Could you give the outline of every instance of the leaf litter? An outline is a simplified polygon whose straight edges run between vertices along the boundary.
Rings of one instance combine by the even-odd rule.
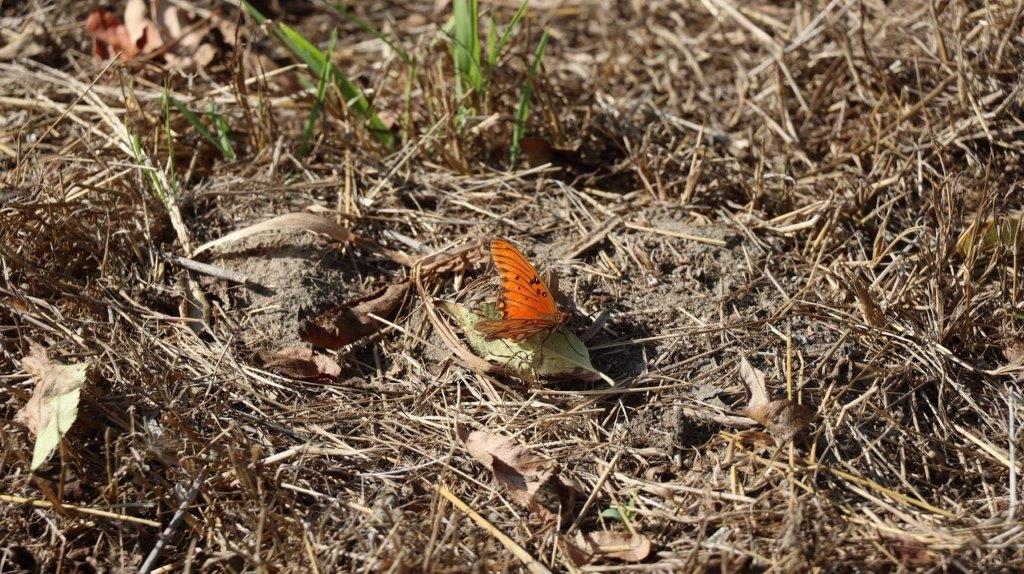
[[[291,74],[272,65],[247,66],[248,55],[286,57],[257,26],[239,17],[240,48],[198,73],[151,75],[166,59],[156,49],[124,65],[82,66],[84,8],[67,2],[5,4],[4,21],[14,31],[42,15],[62,55],[43,67],[23,58],[2,62],[5,109],[0,137],[1,317],[8,363],[27,336],[92,348],[124,410],[101,418],[111,440],[68,464],[52,499],[112,509],[88,523],[42,507],[30,513],[4,497],[0,527],[14,548],[27,548],[40,568],[111,568],[150,550],[160,527],[123,528],[122,507],[165,523],[178,493],[209,468],[199,505],[184,508],[176,537],[200,542],[165,545],[161,569],[453,570],[472,560],[502,568],[525,553],[547,569],[573,570],[549,524],[488,503],[492,493],[464,475],[449,436],[461,423],[531,438],[533,449],[594,488],[584,533],[623,488],[641,493],[622,514],[631,528],[659,542],[649,564],[606,569],[784,570],[902,568],[907,557],[886,542],[896,532],[914,541],[912,563],[935,570],[953,559],[988,570],[1020,570],[1012,529],[1020,510],[1011,492],[1019,367],[1002,369],[1001,335],[1020,335],[1019,244],[1000,222],[1014,220],[1021,201],[1019,135],[1020,18],[1014,3],[762,3],[715,0],[684,5],[660,1],[613,7],[583,2],[530,2],[525,22],[543,22],[552,32],[527,131],[550,142],[525,161],[569,164],[502,171],[512,110],[535,40],[536,26],[522,26],[479,109],[462,114],[448,75],[447,10],[433,15],[404,4],[356,3],[351,9],[424,66],[405,68],[381,39],[337,19],[327,6],[293,3],[274,13],[321,47],[333,26],[344,32],[332,58],[351,72],[402,136],[402,151],[387,156],[329,93],[307,157],[295,157],[312,92],[274,85]],[[408,265],[353,243],[295,230],[253,235],[202,254],[268,284],[266,292],[203,277],[212,308],[209,329],[194,334],[173,315],[174,277],[146,252],[180,252],[242,222],[262,220],[309,207],[324,209],[353,232],[425,258],[493,236],[509,235],[561,257],[559,274],[582,312],[604,318],[586,338],[596,365],[619,381],[617,389],[515,388],[463,355],[432,355],[440,329],[429,315],[432,300],[460,299],[477,279],[477,259],[440,264],[393,320],[398,327],[358,341],[349,354],[324,353],[368,385],[303,385],[261,372],[258,351],[307,345],[296,328],[302,321],[402,279]],[[784,372],[783,331],[789,331],[800,398],[818,406],[820,450],[771,459],[727,431],[745,424],[698,391],[708,384],[734,396],[736,353],[755,355],[766,372]],[[210,99],[243,143],[235,162],[195,159],[189,135],[166,141],[160,104],[163,89]],[[139,194],[138,172],[113,153],[105,117],[122,116],[159,171],[181,183],[183,242],[168,230],[166,214]],[[443,484],[486,514],[493,528],[469,533],[426,484]],[[3,491],[37,499],[43,483],[23,480],[28,465],[8,456]],[[67,545],[54,549],[32,526],[42,518]],[[840,278],[853,268],[862,280],[863,298]],[[168,447],[157,457],[148,430],[157,425]],[[497,2],[480,11],[499,20],[514,9]],[[265,466],[261,462],[301,447],[302,456]],[[0,393],[13,414],[25,401],[12,393]],[[498,533],[522,545],[512,556]],[[182,31],[206,17],[182,18]],[[622,452],[613,472],[601,465]],[[308,345],[295,354],[316,361]]]
[[[765,376],[763,372],[751,366],[746,357],[741,356],[738,375],[748,391],[748,401],[742,412],[763,425],[778,439],[783,442],[791,440],[805,431],[813,418],[813,413],[807,406],[788,399],[770,400],[765,382]]]
[[[626,562],[642,562],[651,554],[651,541],[647,536],[637,533],[614,531],[594,531],[589,533],[578,532],[572,537],[562,536],[562,541],[568,555],[576,566],[582,566],[603,560],[612,560]]]
[[[554,519],[572,509],[577,493],[575,485],[560,475],[560,466],[556,461],[542,458],[530,453],[523,447],[503,436],[486,431],[470,431],[460,428],[459,435],[466,450],[473,458],[492,472],[495,479],[506,488],[514,500],[546,519]]]
[[[25,425],[36,438],[30,469],[35,471],[52,455],[77,418],[81,390],[87,379],[88,363],[63,364],[49,359],[46,350],[40,345],[32,343],[29,354],[22,358],[22,366],[36,382],[30,399],[16,415],[16,420]]]

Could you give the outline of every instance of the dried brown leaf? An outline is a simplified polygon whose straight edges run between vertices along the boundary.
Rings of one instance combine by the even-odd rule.
[[[1009,338],[1004,341],[1002,348],[1004,356],[1010,364],[1016,364],[1024,362],[1024,339],[1018,338]]]
[[[807,427],[813,418],[813,412],[806,406],[787,399],[780,399],[755,407],[747,407],[743,413],[765,426],[775,437],[783,441],[787,441],[802,433]]]
[[[86,29],[93,39],[93,56],[104,61],[119,53],[122,60],[128,61],[138,56],[141,50],[132,39],[126,27],[114,13],[102,9],[95,9],[88,14],[85,24]]]
[[[300,229],[325,235],[339,242],[352,242],[357,237],[330,217],[305,213],[291,213],[275,217],[232,232],[215,240],[206,243],[200,246],[193,252],[193,256],[218,246],[258,234],[275,231]]]
[[[334,349],[342,347],[377,331],[382,326],[381,322],[370,316],[374,315],[387,319],[392,318],[401,306],[409,287],[408,280],[382,288],[368,296],[344,303],[328,310],[311,319],[304,320],[299,327],[299,334],[306,341],[320,347]]]
[[[745,356],[741,356],[739,371],[739,378],[746,388],[748,396],[748,401],[747,408],[756,408],[768,404],[769,400],[767,390],[765,383],[765,376],[763,372],[751,366]]]
[[[30,353],[22,359],[23,368],[37,381],[32,394],[26,405],[16,414],[15,420],[25,425],[36,439],[31,467],[34,471],[51,455],[77,416],[77,409],[80,391],[86,380],[88,363],[64,364],[52,361],[48,358],[44,348],[34,343],[30,347]]]
[[[267,368],[284,375],[299,379],[314,380],[327,380],[337,378],[341,373],[341,367],[330,357],[317,353],[311,349],[302,347],[287,347],[274,351],[260,351],[260,357]]]
[[[806,429],[813,417],[812,411],[805,406],[787,399],[770,401],[765,382],[765,376],[763,372],[751,366],[745,357],[741,357],[739,371],[740,380],[745,386],[748,393],[748,402],[742,413],[765,426],[774,436],[783,441],[791,440],[795,436],[801,433]]]
[[[1010,249],[1024,244],[1024,212],[1008,212],[1003,218],[989,218],[983,221],[973,221],[958,239],[956,248],[959,253],[965,257],[973,250],[989,250],[1000,244]]]
[[[560,468],[556,461],[540,459],[505,437],[485,431],[460,432],[460,437],[470,455],[479,462],[491,470],[498,482],[508,488],[513,499],[545,518],[553,518],[566,509],[570,508],[576,492],[575,487],[559,475]]]
[[[610,559],[628,562],[639,562],[644,560],[649,556],[651,549],[651,543],[648,537],[638,533],[611,531],[597,531],[588,533],[577,532],[576,536],[572,539],[563,536],[564,546],[568,555],[576,566],[581,566],[603,559]]]
[[[886,324],[885,315],[881,308],[876,302],[864,280],[852,273],[846,273],[843,284],[855,297],[862,314],[867,324],[877,328],[883,328]]]
[[[594,167],[584,164],[580,153],[575,150],[556,147],[548,139],[541,137],[525,137],[520,141],[520,146],[528,164],[532,167],[548,164],[558,167],[579,171],[585,171]]]
[[[225,43],[231,47],[235,47],[244,29],[239,27],[234,19],[230,19],[221,14],[219,10],[214,10],[211,17],[214,28],[219,31]]]
[[[191,22],[192,18],[185,14],[181,8],[164,0],[152,0],[152,18],[168,44],[174,43],[173,48],[163,55],[169,69],[183,70],[204,68],[216,58],[218,51],[214,44],[202,42],[214,23],[196,26]]]
[[[124,15],[124,26],[130,41],[135,44],[143,40],[147,33],[147,29],[151,27],[152,23],[147,15],[148,9],[145,0],[128,0],[125,6]]]

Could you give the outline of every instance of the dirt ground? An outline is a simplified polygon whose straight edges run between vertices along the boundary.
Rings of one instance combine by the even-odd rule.
[[[165,44],[155,49],[144,34],[114,61],[87,22],[99,2],[37,1],[0,4],[0,572],[319,572],[1016,571],[1024,568],[1020,497],[1024,307],[1022,170],[1024,9],[1019,2],[658,0],[652,2],[531,1],[480,92],[464,93],[450,20],[455,2],[354,2],[344,14],[331,3],[267,0],[252,5],[326,51],[336,30],[332,60],[367,100],[385,128],[376,131],[337,77],[320,79],[282,42],[280,25],[255,22],[236,1],[156,2],[177,9],[187,31],[175,36],[149,10]],[[525,380],[476,360],[443,303],[484,304],[500,292],[487,241],[511,239],[553,283],[596,368],[615,381]],[[37,386],[27,357],[34,342],[54,361],[90,365],[74,424],[46,463],[31,471],[34,438],[18,416]],[[794,436],[754,412],[748,364],[763,374],[768,401],[809,414]],[[479,35],[485,52],[490,18],[503,31],[520,2],[481,2]],[[518,111],[526,98],[524,158],[510,162]],[[483,436],[516,444],[481,455],[472,440]],[[101,5],[129,27],[126,1]],[[596,533],[628,547],[581,547]],[[190,29],[214,57],[200,62]],[[546,46],[535,75],[530,70],[546,30]]]

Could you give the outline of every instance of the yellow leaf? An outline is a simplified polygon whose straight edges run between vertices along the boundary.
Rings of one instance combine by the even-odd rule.
[[[575,334],[561,326],[548,333],[540,333],[520,342],[504,339],[487,340],[474,328],[478,321],[497,318],[501,315],[493,304],[488,304],[478,313],[458,304],[447,301],[444,307],[462,329],[469,345],[481,358],[515,372],[527,380],[537,377],[552,379],[573,378],[587,380],[602,379],[614,386],[614,381],[592,365],[588,348]]]

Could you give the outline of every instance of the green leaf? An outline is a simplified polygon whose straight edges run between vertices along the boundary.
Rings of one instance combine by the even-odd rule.
[[[638,505],[638,499],[636,493],[632,492],[628,503],[624,507],[619,505],[610,506],[600,513],[600,517],[625,523],[632,523],[636,517],[637,513],[636,509]]]
[[[481,94],[483,90],[483,76],[480,63],[480,41],[478,29],[478,0],[453,0],[452,4],[454,21],[453,50],[453,55],[457,76],[456,80],[457,96],[461,100],[471,88]]]
[[[524,0],[511,19],[505,28],[501,37],[493,46],[489,46],[488,57],[488,61],[490,72],[493,73],[493,68],[496,66],[498,58],[513,33],[525,15],[530,0]]]
[[[613,506],[611,507],[607,508],[600,513],[601,517],[606,519],[613,520],[621,522],[626,522],[618,506]]]
[[[541,333],[520,342],[503,339],[488,341],[474,328],[479,321],[500,318],[500,313],[493,304],[486,305],[478,313],[457,303],[445,302],[445,308],[462,330],[467,341],[474,352],[487,361],[504,367],[528,380],[537,378],[560,379],[604,380],[613,386],[615,381],[592,366],[588,348],[576,335],[561,326],[550,332]]]
[[[231,133],[231,129],[225,117],[221,114],[217,112],[216,104],[212,104],[210,109],[207,113],[216,131],[218,148],[228,161],[233,161],[237,158],[230,140]]]
[[[236,158],[228,138],[229,132],[226,121],[218,114],[211,112],[210,117],[214,120],[215,127],[218,131],[218,136],[211,132],[203,123],[199,115],[192,111],[182,102],[165,91],[164,96],[166,101],[171,103],[186,119],[201,136],[208,141],[221,152],[225,159],[233,162]],[[220,119],[221,124],[217,125],[217,118]]]
[[[306,156],[309,150],[309,143],[312,137],[316,122],[323,107],[326,94],[326,88],[330,80],[332,67],[328,66],[324,66],[320,75],[316,89],[314,104],[311,110],[304,130],[298,155],[301,158]],[[332,53],[337,39],[337,30],[335,27],[331,33],[327,53]]]
[[[48,459],[57,447],[76,419],[81,387],[86,382],[88,363],[64,364],[50,361],[41,347],[33,345],[30,354],[21,361],[25,370],[36,379],[36,385],[30,399],[17,415],[17,420],[26,426],[35,436],[35,444],[30,469],[34,471]]]

